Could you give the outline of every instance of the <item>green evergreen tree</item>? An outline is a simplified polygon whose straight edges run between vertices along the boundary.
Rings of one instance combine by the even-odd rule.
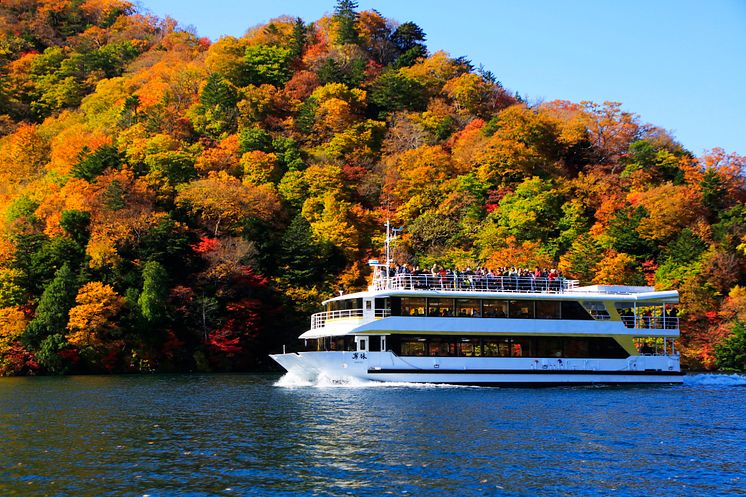
[[[143,287],[138,299],[141,315],[149,325],[154,326],[159,325],[166,321],[167,316],[166,303],[168,295],[168,275],[165,269],[156,261],[149,261],[144,264],[142,273],[143,281]]]
[[[384,111],[397,111],[405,109],[419,111],[423,111],[427,104],[427,97],[424,86],[418,82],[405,76],[398,71],[389,71],[382,74],[371,87],[370,97],[370,101]]]
[[[76,243],[84,250],[90,237],[90,212],[75,210],[64,210],[61,215],[60,225],[72,239]]]
[[[716,219],[719,214],[725,208],[728,197],[727,190],[721,178],[714,169],[707,169],[704,173],[699,185],[701,189],[703,204],[709,211],[711,219]]]
[[[746,372],[746,325],[738,321],[733,330],[733,334],[724,340],[714,348],[718,367],[724,370],[742,372]]]
[[[64,335],[67,326],[69,310],[73,307],[78,288],[78,282],[69,265],[65,264],[56,272],[53,280],[43,292],[36,310],[34,319],[28,325],[22,336],[23,342],[32,349],[37,349],[46,338],[56,334]]]
[[[122,210],[126,205],[126,192],[119,180],[113,179],[102,194],[103,205],[108,209],[112,211]]]
[[[611,247],[619,252],[623,252],[640,257],[646,260],[654,259],[656,249],[653,243],[647,240],[641,238],[637,229],[641,221],[648,213],[644,207],[640,206],[636,207],[626,207],[617,211],[610,223],[607,232],[611,240]]]
[[[67,347],[68,343],[64,336],[58,332],[47,337],[42,340],[35,355],[38,362],[45,368],[47,372],[54,374],[63,374],[67,372],[67,366],[59,353]]]
[[[290,46],[291,54],[294,59],[297,59],[302,56],[304,50],[307,42],[308,28],[301,18],[296,18],[291,36],[291,41]]]
[[[707,248],[707,244],[698,236],[688,228],[684,228],[675,240],[667,246],[663,254],[671,261],[679,265],[688,264],[697,260],[700,256]]]
[[[428,51],[424,44],[425,34],[421,28],[416,24],[412,22],[406,22],[398,26],[391,36],[391,41],[398,50],[400,54],[395,63],[395,67],[405,67],[413,65],[417,59],[427,57]]]
[[[236,129],[238,112],[237,108],[238,94],[235,88],[221,75],[217,73],[210,74],[200,94],[200,102],[192,113],[192,119],[195,129],[217,139],[226,134],[234,133]]]
[[[333,18],[338,26],[338,40],[340,44],[357,44],[359,41],[359,34],[357,29],[358,15],[357,11],[358,5],[354,0],[338,0]]]
[[[293,57],[291,49],[277,46],[255,45],[246,48],[245,55],[243,60],[244,64],[245,84],[252,84],[256,85],[269,84],[280,87],[286,83],[292,76],[292,71],[290,64]]]

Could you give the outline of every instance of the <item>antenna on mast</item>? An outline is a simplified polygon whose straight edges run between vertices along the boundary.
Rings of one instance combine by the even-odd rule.
[[[387,286],[388,288],[389,277],[389,270],[391,262],[391,243],[398,238],[398,236],[403,230],[403,226],[399,228],[392,228],[390,221],[387,217],[386,224],[385,255],[386,255],[386,276]]]

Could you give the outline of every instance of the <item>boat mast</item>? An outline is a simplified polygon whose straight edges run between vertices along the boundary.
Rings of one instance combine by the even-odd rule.
[[[387,218],[385,226],[386,226],[385,250],[386,262],[385,266],[386,276],[386,288],[389,288],[390,278],[389,271],[391,263],[391,243],[396,240],[398,236],[403,230],[403,226],[399,228],[391,228],[391,224],[389,219]]]
[[[387,218],[385,226],[386,226],[385,251],[385,258],[386,262],[384,270],[385,270],[385,274],[386,288],[389,288],[389,283],[390,273],[389,269],[391,260],[390,255],[390,245],[391,241],[390,226],[390,220]]]

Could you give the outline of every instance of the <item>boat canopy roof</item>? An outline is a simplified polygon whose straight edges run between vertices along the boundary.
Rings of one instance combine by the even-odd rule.
[[[679,295],[677,290],[655,291],[653,287],[607,286],[589,286],[579,287],[562,293],[550,292],[487,291],[449,290],[378,290],[352,293],[325,300],[323,304],[331,302],[363,298],[383,298],[395,296],[406,297],[415,297],[476,298],[488,298],[514,300],[550,300],[573,301],[597,301],[651,303],[667,303],[674,304],[679,302]]]

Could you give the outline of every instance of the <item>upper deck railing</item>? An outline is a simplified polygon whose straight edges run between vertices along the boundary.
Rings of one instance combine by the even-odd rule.
[[[330,311],[325,311],[313,314],[311,317],[311,329],[323,328],[327,321],[338,319],[356,318],[360,318],[364,317],[364,310],[360,308],[356,309],[349,309]],[[390,316],[390,309],[374,309],[373,315],[378,318]]]
[[[379,277],[373,280],[373,290],[444,290],[491,292],[553,293],[561,293],[578,286],[578,281],[560,278],[503,276],[461,274],[431,275],[398,274],[389,278]]]
[[[653,329],[679,329],[679,317],[667,315],[665,313],[655,316],[650,316],[642,314],[637,314],[626,316],[620,316],[626,328]]]

